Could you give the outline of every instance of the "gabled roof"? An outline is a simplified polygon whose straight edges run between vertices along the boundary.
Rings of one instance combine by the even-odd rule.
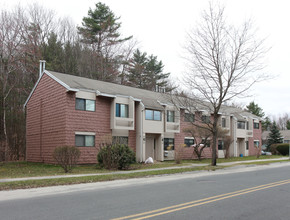
[[[141,101],[147,109],[148,108],[162,110],[164,105],[173,105],[172,98],[170,94],[156,92],[123,85],[107,82],[77,76],[46,70],[45,70],[35,85],[24,105],[25,107],[28,102],[43,75],[45,74],[47,75],[63,86],[69,91],[73,91],[76,92],[81,90],[86,91],[94,92],[98,95],[110,97],[114,97],[121,96],[130,97],[137,101]],[[220,112],[227,115],[232,115],[238,119],[244,119],[244,117],[249,117],[261,120],[260,118],[250,113],[238,108],[222,105]]]

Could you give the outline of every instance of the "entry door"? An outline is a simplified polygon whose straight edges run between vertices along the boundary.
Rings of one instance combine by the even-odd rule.
[[[152,157],[154,159],[155,159],[154,156],[155,157],[154,153],[155,143],[155,138],[151,136],[147,136],[146,139],[146,150],[145,154],[146,156],[146,160],[148,157]]]

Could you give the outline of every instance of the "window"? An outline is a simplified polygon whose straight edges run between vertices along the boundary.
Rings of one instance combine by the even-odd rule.
[[[164,138],[164,150],[174,150],[174,138]]]
[[[249,130],[249,122],[247,120],[246,125],[246,129]]]
[[[186,147],[191,147],[189,146],[194,145],[194,139],[192,138],[185,138],[184,141],[184,143]]]
[[[254,129],[259,129],[259,123],[254,122]]]
[[[124,136],[113,136],[112,139],[112,143],[115,144],[121,144],[128,145],[128,137]]]
[[[246,146],[246,150],[249,150],[249,142],[247,141],[245,142]]]
[[[185,113],[184,117],[184,121],[187,122],[194,122],[195,120],[195,115],[190,113]]]
[[[202,115],[202,122],[208,124],[210,121],[210,117],[205,115]]]
[[[161,111],[153,110],[146,109],[145,112],[145,118],[146,120],[150,120],[161,121]]]
[[[127,118],[129,117],[128,106],[127,104],[122,104],[116,103],[116,117]]]
[[[167,110],[167,122],[174,122],[175,120],[175,113],[176,112],[172,111]]]
[[[259,141],[254,141],[254,146],[258,148],[259,146]]]
[[[225,128],[226,126],[226,118],[222,118],[222,127]]]
[[[223,150],[224,148],[224,142],[222,140],[218,140],[218,150]]]
[[[85,99],[76,98],[76,104],[75,106],[76,110],[92,111],[95,111],[95,100],[91,100]]]
[[[245,129],[245,125],[246,125],[245,121],[238,121],[237,124],[237,128],[240,129]]]
[[[93,135],[75,135],[75,145],[79,147],[94,147],[95,145],[95,136]]]
[[[206,148],[207,147],[210,147],[210,140],[207,139],[206,141],[205,138],[202,138],[202,140],[201,144],[204,144]]]

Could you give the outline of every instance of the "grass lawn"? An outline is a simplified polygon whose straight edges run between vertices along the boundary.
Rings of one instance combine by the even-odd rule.
[[[0,179],[9,178],[33,177],[38,176],[43,176],[66,175],[61,167],[57,165],[45,164],[41,163],[21,162],[9,162],[5,163],[0,163]],[[136,170],[160,168],[178,166],[184,166],[193,164],[200,163],[204,164],[205,166],[211,164],[211,159],[203,159],[202,161],[194,160],[183,160],[181,164],[176,164],[175,161],[170,161],[158,162],[154,164],[141,164],[137,163],[132,165],[130,169]],[[82,165],[76,166],[70,174],[81,174],[100,173],[115,172],[113,171],[109,171],[101,168],[94,164],[95,165]],[[216,163],[239,161],[254,160],[258,159],[254,156],[250,156],[248,157],[235,157],[227,159],[218,159]],[[282,156],[260,156],[259,160],[260,159],[280,158]]]
[[[113,173],[108,175],[88,176],[80,177],[72,177],[52,179],[29,180],[10,182],[0,182],[0,190],[9,190],[20,189],[31,188],[51,186],[64,185],[78,184],[83,183],[89,183],[105,181],[110,181],[120,179],[129,179],[143,177],[161,175],[167,174],[171,174],[187,172],[202,170],[215,170],[224,168],[222,167],[213,167],[204,165],[206,166],[201,167],[183,168],[178,169],[158,170],[146,171],[138,173],[134,173],[116,174]]]
[[[152,165],[144,164],[135,164],[131,166],[131,169],[140,170],[167,167],[172,167],[172,169],[160,170],[147,170],[143,172],[122,174],[100,168],[96,165],[81,165],[74,168],[72,174],[78,174],[107,173],[111,172],[111,174],[94,176],[74,177],[68,177],[53,179],[25,180],[10,182],[0,182],[0,190],[8,190],[39,187],[74,184],[98,182],[103,181],[109,181],[119,179],[126,179],[135,178],[158,175],[171,174],[204,170],[216,170],[235,165],[225,166],[219,166],[213,167],[209,165],[211,161],[210,159],[205,159],[201,161],[193,160],[186,160],[182,161],[182,164],[177,164],[173,161],[158,162]],[[10,162],[6,163],[0,163],[0,179],[7,178],[42,176],[64,175],[63,169],[59,166],[39,163],[19,162]],[[249,156],[251,157],[223,159],[218,159],[218,163],[225,162],[244,161],[248,161],[250,162],[245,164],[267,164],[275,162],[282,162],[287,160],[269,161],[264,161],[252,162],[249,160],[255,160],[258,158]],[[182,166],[191,165],[195,163],[199,163],[204,164],[204,166],[192,167],[187,167],[173,168],[177,166]],[[281,158],[281,156],[262,156],[258,159],[270,159]]]

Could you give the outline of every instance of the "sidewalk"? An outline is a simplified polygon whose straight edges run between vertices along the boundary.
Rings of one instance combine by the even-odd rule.
[[[92,176],[107,175],[118,174],[137,173],[150,171],[163,170],[175,169],[188,168],[197,167],[208,166],[208,164],[194,164],[183,166],[178,166],[161,168],[147,169],[138,170],[122,171],[117,171],[105,173],[101,173],[83,174],[60,175],[54,176],[50,176],[32,177],[16,178],[4,179],[0,179],[0,182],[10,182],[21,181],[30,180],[51,179],[63,178],[76,177]],[[290,159],[287,157],[280,157],[282,158],[270,159],[251,160],[243,161],[228,162],[222,163],[218,163],[217,166],[228,166],[237,164],[241,164],[254,162],[273,161],[283,160]]]

